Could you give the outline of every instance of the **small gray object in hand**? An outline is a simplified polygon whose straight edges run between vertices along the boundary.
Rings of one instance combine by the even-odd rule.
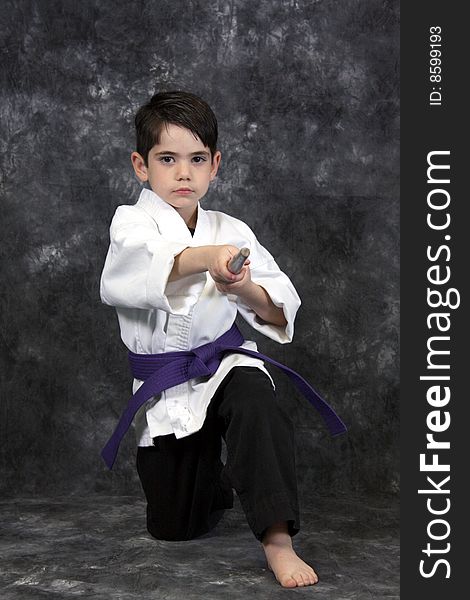
[[[228,262],[228,270],[234,274],[238,274],[241,270],[243,266],[245,261],[248,257],[250,253],[249,248],[244,247]]]

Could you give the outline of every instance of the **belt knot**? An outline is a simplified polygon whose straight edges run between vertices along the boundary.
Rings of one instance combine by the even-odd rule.
[[[211,375],[215,372],[220,362],[220,347],[216,344],[211,342],[195,348],[190,352],[195,356],[193,358],[188,366],[188,376],[192,378]]]

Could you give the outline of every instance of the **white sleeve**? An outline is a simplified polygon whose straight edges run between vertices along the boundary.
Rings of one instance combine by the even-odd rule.
[[[250,269],[252,281],[265,289],[275,305],[282,308],[287,323],[285,327],[277,326],[264,321],[245,303],[237,296],[238,309],[243,318],[255,329],[273,340],[283,344],[292,342],[294,332],[294,323],[296,314],[301,304],[301,300],[288,276],[282,272],[271,254],[257,240],[249,228],[252,235],[250,242]]]
[[[199,273],[168,284],[168,278],[174,264],[174,258],[186,248],[189,244],[165,239],[158,230],[156,224],[136,219],[131,223],[114,218],[110,228],[110,244],[100,282],[100,295],[103,303],[116,307],[128,308],[159,309],[172,314],[187,315],[192,307],[197,301],[206,283],[206,273]],[[170,294],[170,288],[176,293]]]

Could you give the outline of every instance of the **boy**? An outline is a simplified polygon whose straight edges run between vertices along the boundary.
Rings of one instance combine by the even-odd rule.
[[[255,342],[226,337],[238,312],[257,330],[282,344],[292,341],[294,319],[301,302],[291,282],[245,223],[219,211],[204,210],[199,203],[218,171],[222,153],[217,149],[217,121],[209,105],[193,94],[179,91],[155,94],[136,114],[137,149],[130,156],[137,178],[146,185],[134,206],[118,206],[110,228],[111,242],[101,279],[101,301],[116,308],[123,341],[129,350],[134,377],[134,398],[142,396],[117,434],[120,439],[134,416],[137,438],[137,469],[147,501],[147,529],[155,538],[169,540],[192,539],[210,531],[233,504],[233,488],[237,491],[250,528],[263,547],[269,567],[283,587],[309,586],[319,581],[315,571],[295,554],[291,539],[299,530],[299,513],[295,467],[293,422],[275,395],[273,380],[258,355]],[[142,372],[153,358],[176,364],[182,376],[155,387],[155,380],[164,376]],[[228,343],[228,351],[218,357],[193,357],[190,368],[185,364],[192,349],[213,350],[213,341]],[[251,253],[238,275],[228,269],[229,260],[245,245]],[[227,444],[227,464],[221,462],[221,436]],[[111,467],[117,446],[104,458]]]

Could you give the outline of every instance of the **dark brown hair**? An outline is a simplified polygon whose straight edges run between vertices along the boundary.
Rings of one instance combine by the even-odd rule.
[[[162,129],[170,124],[177,125],[188,129],[201,140],[203,144],[209,148],[213,157],[216,151],[218,133],[217,120],[212,110],[206,102],[192,93],[181,91],[171,91],[154,94],[149,101],[138,110],[135,117],[136,139],[136,150],[144,159],[147,166],[148,154],[152,147],[159,142]]]

